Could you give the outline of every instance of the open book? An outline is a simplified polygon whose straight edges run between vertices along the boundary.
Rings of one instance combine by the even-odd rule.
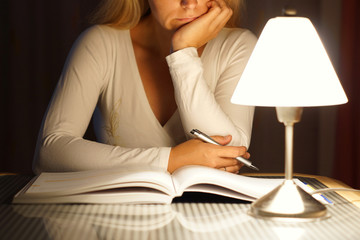
[[[110,203],[156,203],[167,204],[171,203],[174,198],[180,196],[185,192],[198,192],[209,193],[249,201],[253,201],[267,193],[280,184],[284,180],[280,179],[270,179],[249,177],[230,173],[224,171],[202,166],[186,166],[177,170],[172,174],[158,168],[149,166],[129,166],[116,169],[109,169],[75,172],[53,173],[42,173],[31,181],[18,193],[14,196],[13,203],[97,203],[101,204]]]

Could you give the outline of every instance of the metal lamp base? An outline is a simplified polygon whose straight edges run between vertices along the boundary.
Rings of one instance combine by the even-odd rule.
[[[301,188],[292,180],[293,174],[293,132],[294,124],[300,121],[303,109],[302,107],[277,107],[276,109],[278,120],[285,124],[285,179],[283,183],[272,191],[251,204],[250,214],[255,217],[267,218],[272,220],[293,221],[312,221],[327,218],[328,216],[326,207]]]
[[[252,203],[249,214],[255,217],[265,218],[273,220],[290,221],[290,222],[297,221],[295,222],[304,221],[312,221],[322,219],[329,217],[326,207],[301,188],[292,180],[284,180],[284,182],[269,193]]]

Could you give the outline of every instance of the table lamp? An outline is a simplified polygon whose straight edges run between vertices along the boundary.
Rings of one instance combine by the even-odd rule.
[[[326,207],[297,185],[293,180],[293,131],[294,123],[299,122],[301,118],[303,107],[336,105],[346,103],[347,98],[324,47],[314,27],[308,18],[292,16],[282,16],[270,19],[265,26],[252,53],[231,99],[231,103],[243,105],[276,107],[278,121],[284,123],[285,127],[285,178],[282,184],[269,193],[252,203],[249,213],[255,217],[291,221],[308,221],[326,218],[328,215]]]

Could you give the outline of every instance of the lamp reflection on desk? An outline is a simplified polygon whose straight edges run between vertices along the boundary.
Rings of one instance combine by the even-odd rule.
[[[177,229],[166,239],[185,239],[184,236],[188,239],[219,239],[232,229],[236,229],[241,228],[253,219],[246,214],[247,208],[245,205],[208,203],[180,203],[182,204],[162,205],[150,205],[146,204],[142,205],[115,205],[111,204],[105,205],[34,205],[30,212],[28,205],[16,205],[12,206],[12,210],[25,218],[41,218],[49,239],[89,240],[108,239],[159,239],[156,234],[160,232],[166,232],[170,229]],[[235,235],[233,239],[238,239]]]
[[[303,228],[295,226],[276,226],[278,227],[273,227],[272,229],[278,238],[280,240],[289,240],[287,239],[295,240],[304,239],[305,230]]]
[[[251,204],[250,214],[256,217],[271,219],[291,221],[303,221],[321,219],[327,217],[327,208],[294,183],[293,178],[293,125],[301,120],[303,107],[336,105],[346,103],[347,98],[329,58],[314,27],[309,19],[303,17],[287,16],[273,18],[269,20],[260,36],[258,41],[232,97],[231,102],[235,104],[258,106],[276,107],[278,120],[285,124],[285,179],[283,183],[268,194]]]

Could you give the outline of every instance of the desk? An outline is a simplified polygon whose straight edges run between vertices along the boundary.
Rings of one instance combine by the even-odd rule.
[[[314,178],[316,179],[327,187],[330,188],[352,188],[338,180],[323,176],[312,175],[295,173],[294,175],[295,177]],[[340,191],[336,192],[345,199],[350,202],[356,206],[360,209],[360,192]],[[285,174],[280,174],[268,173],[270,174],[262,173],[248,173],[250,174],[245,174],[243,175],[252,176],[276,176],[283,177],[284,175]]]
[[[154,239],[217,239],[289,239],[293,240],[310,239],[324,239],[328,240],[335,239],[360,239],[360,209],[343,197],[335,193],[325,195],[335,203],[327,206],[331,217],[325,220],[305,223],[285,223],[256,219],[247,214],[249,207],[249,203],[211,203],[198,202],[194,203],[179,202],[168,205],[80,205],[76,204],[58,205],[37,204],[31,205],[12,205],[8,203],[11,198],[30,178],[25,176],[0,176],[0,239],[84,239],[88,240],[97,239],[144,239],[149,240]],[[328,186],[338,186],[342,184],[329,178],[317,177],[318,181],[311,176],[305,175],[315,188],[324,187],[324,183]],[[354,193],[349,201],[360,201],[360,195]]]

